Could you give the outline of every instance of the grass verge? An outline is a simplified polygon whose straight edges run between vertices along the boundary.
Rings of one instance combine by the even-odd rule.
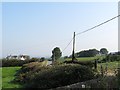
[[[0,69],[2,69],[2,88],[21,88],[22,86],[21,85],[17,83],[13,83],[13,81],[15,77],[16,72],[22,67],[3,67],[1,68]]]

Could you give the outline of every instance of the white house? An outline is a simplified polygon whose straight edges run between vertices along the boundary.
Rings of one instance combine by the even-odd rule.
[[[20,56],[14,55],[10,55],[5,58],[9,60],[11,59],[24,60],[30,59],[30,56],[26,55],[18,55]]]

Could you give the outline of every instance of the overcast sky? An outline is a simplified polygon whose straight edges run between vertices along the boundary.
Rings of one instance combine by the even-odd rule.
[[[32,3],[24,2],[22,3],[3,3],[2,9],[3,31],[3,49],[3,57],[4,57],[11,54],[14,55],[25,54],[36,57],[47,57],[51,56],[51,51],[56,47],[60,47],[61,51],[62,51],[72,38],[74,30],[77,33],[81,32],[107,20],[113,17],[118,15],[118,3],[116,2],[79,2],[75,3],[71,2],[60,2],[62,3],[56,2],[49,2],[41,3],[43,2],[36,3],[30,2]],[[75,51],[77,52],[83,50],[95,48],[99,50],[102,48],[106,48],[111,52],[118,51],[118,19],[116,19],[104,25],[93,30],[77,36],[76,39],[76,46]],[[68,48],[63,52],[63,56],[66,55],[70,55],[72,51],[72,44],[70,44]]]

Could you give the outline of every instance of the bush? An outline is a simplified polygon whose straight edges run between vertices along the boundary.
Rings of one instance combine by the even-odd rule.
[[[120,87],[120,68],[119,66],[117,75],[118,83],[119,89]]]
[[[31,63],[33,64],[27,64],[22,67],[21,72],[19,72],[16,78],[16,81],[18,81],[25,84],[25,87],[30,88],[55,88],[61,86],[67,85],[75,83],[82,81],[89,80],[95,77],[95,75],[94,71],[90,68],[83,65],[73,64],[65,64],[54,66],[49,66],[45,67],[38,63],[33,63],[35,64]]]
[[[87,66],[91,68],[94,67],[94,62],[92,61],[83,61],[85,62],[81,61],[64,61],[64,63],[66,63],[70,64],[71,63],[83,65]]]
[[[13,59],[8,60],[4,59],[3,61],[2,59],[2,67],[8,67],[13,66],[11,67],[16,66],[22,66],[24,64],[32,62],[33,62],[37,61],[32,59],[28,60],[23,60],[25,61],[21,60]]]
[[[120,61],[120,55],[113,55],[115,54],[112,55],[110,54],[105,57],[107,58],[103,58],[101,61],[97,62],[99,63],[112,62],[116,61]]]
[[[62,65],[64,63],[58,60],[55,61],[53,61],[52,65],[56,66],[57,65]]]

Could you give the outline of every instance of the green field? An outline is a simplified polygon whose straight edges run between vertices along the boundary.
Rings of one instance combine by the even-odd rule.
[[[2,88],[20,88],[21,86],[22,85],[18,84],[11,82],[14,80],[15,76],[14,77],[15,73],[22,67],[3,67],[2,70]],[[0,67],[0,69],[1,69],[1,68]]]
[[[96,56],[94,57],[84,57],[76,58],[77,60],[82,61],[92,61],[96,59],[102,60],[102,59],[106,57],[104,56]],[[72,60],[72,58],[68,58],[64,60],[70,61],[68,60]]]
[[[15,75],[17,72],[21,67],[3,67],[1,68],[0,69],[0,74],[2,71],[2,88],[22,88],[22,85],[21,85],[17,83],[13,83],[13,81],[15,77]],[[47,62],[48,61],[45,61],[41,63],[43,65],[41,66],[46,66]]]

